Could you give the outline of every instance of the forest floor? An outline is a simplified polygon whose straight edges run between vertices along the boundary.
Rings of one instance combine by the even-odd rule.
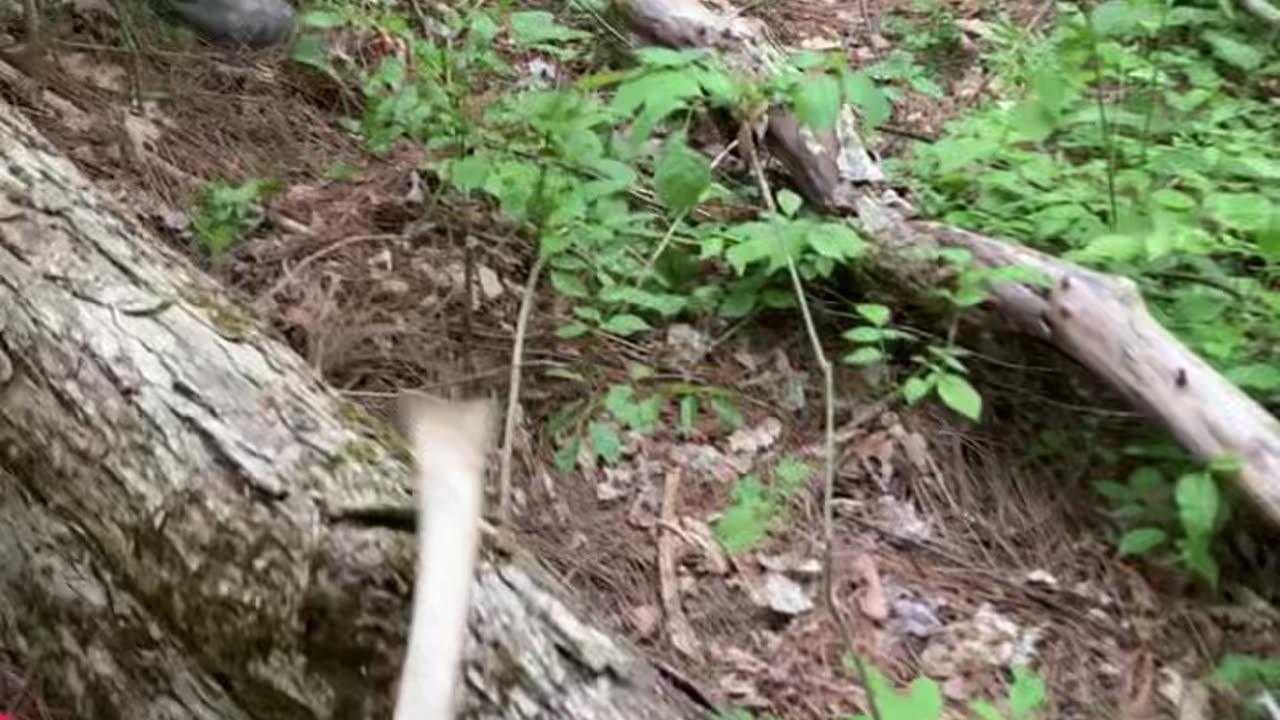
[[[340,392],[380,413],[397,387],[506,393],[516,316],[535,251],[495,219],[495,210],[449,197],[420,174],[426,151],[406,145],[375,158],[337,122],[351,111],[332,88],[293,67],[281,52],[241,57],[203,49],[174,50],[176,35],[135,28],[140,54],[129,52],[107,5],[78,0],[50,22],[51,58],[38,81],[1,67],[0,91],[99,186],[133,210],[161,237],[226,283],[273,333],[297,350]],[[835,594],[851,622],[854,645],[901,685],[924,673],[940,682],[952,702],[1006,696],[1011,662],[1026,658],[1050,686],[1054,718],[1224,717],[1209,708],[1201,679],[1224,652],[1280,655],[1280,617],[1200,593],[1179,577],[1118,558],[1095,494],[1080,426],[1120,438],[1138,421],[1125,405],[1047,349],[992,332],[977,376],[988,410],[977,427],[928,406],[899,410],[873,396],[856,372],[838,374]],[[750,554],[728,557],[709,529],[730,503],[737,479],[793,458],[818,466],[823,439],[821,385],[802,326],[787,317],[764,318],[713,340],[709,328],[680,326],[642,341],[561,340],[562,302],[540,287],[526,342],[514,514],[523,541],[574,589],[592,617],[626,637],[669,673],[716,705],[792,720],[828,720],[864,707],[862,692],[841,664],[845,643],[820,599],[821,492],[798,493],[788,501],[784,523]],[[636,364],[742,394],[741,429],[728,434],[700,424],[694,433],[627,437],[621,463],[558,473],[540,427],[578,387],[555,376],[590,366],[592,384],[605,388]],[[844,47],[856,63],[884,54],[893,44],[884,21],[919,12],[905,0],[776,0],[750,9],[792,47]],[[961,51],[938,69],[942,100],[907,94],[876,149],[888,157],[936,134],[946,120],[991,89],[981,61],[985,2],[944,0],[938,3],[966,32]],[[270,178],[286,186],[267,206],[266,223],[214,265],[190,239],[194,195],[210,181]],[[1030,31],[1052,23],[1052,4],[1030,0],[1004,8]],[[676,572],[659,572],[659,539],[670,526],[684,542]],[[687,622],[673,622],[662,606],[662,590],[676,590]],[[1045,429],[1061,430],[1064,446],[1042,453],[1035,441]],[[29,679],[15,669],[3,684],[11,699]],[[670,360],[696,346],[693,364]],[[18,714],[37,715],[25,699]]]

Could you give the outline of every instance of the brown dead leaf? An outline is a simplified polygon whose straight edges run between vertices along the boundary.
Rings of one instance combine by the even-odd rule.
[[[728,437],[728,445],[731,452],[739,454],[754,455],[772,446],[779,439],[782,429],[782,424],[780,420],[774,417],[769,417],[754,426],[741,428]]]
[[[889,618],[889,606],[880,577],[879,570],[875,561],[869,554],[864,553],[857,556],[852,563],[852,569],[863,587],[858,597],[858,606],[863,615],[877,622],[883,622]]]
[[[648,604],[633,607],[628,614],[628,619],[638,638],[647,639],[654,637],[658,630],[661,618],[661,611],[656,605]]]

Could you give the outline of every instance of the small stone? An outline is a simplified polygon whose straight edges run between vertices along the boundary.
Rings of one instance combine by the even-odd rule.
[[[284,0],[164,0],[163,8],[197,33],[216,45],[260,49],[284,43],[293,33],[296,22],[296,10]]]
[[[505,290],[498,273],[488,266],[482,265],[478,267],[477,277],[481,293],[486,300],[492,301],[502,296]]]
[[[780,573],[770,572],[765,576],[764,595],[767,606],[776,613],[788,616],[795,616],[808,612],[813,609],[813,602],[808,593],[800,584]]]
[[[410,288],[409,283],[399,278],[386,278],[379,283],[379,288],[382,294],[395,297],[404,296],[409,292]]]

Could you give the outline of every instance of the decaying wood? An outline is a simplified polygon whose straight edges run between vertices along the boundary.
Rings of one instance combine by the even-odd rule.
[[[1150,316],[1136,289],[1126,279],[1106,275],[991,237],[914,219],[909,206],[879,182],[884,176],[866,152],[847,107],[834,131],[814,133],[783,109],[771,109],[760,132],[808,202],[825,211],[847,215],[876,245],[874,261],[904,286],[925,289],[945,280],[944,269],[923,259],[922,250],[944,246],[968,248],[980,267],[1031,266],[1053,280],[1049,290],[1008,282],[991,286],[990,305],[1026,332],[1056,345],[1125,395],[1138,408],[1168,428],[1189,451],[1205,462],[1228,453],[1240,458],[1239,484],[1267,518],[1280,525],[1280,422],[1181,343]],[[752,76],[766,76],[780,67],[783,54],[761,22],[714,12],[697,0],[617,0],[616,5],[638,37],[671,48],[714,48],[733,67]]]
[[[67,718],[338,719],[388,717],[405,636],[413,547],[408,533],[333,521],[344,507],[411,505],[407,465],[386,427],[336,398],[294,353],[259,333],[211,281],[102,195],[6,104],[0,104],[0,470],[0,645],[10,662],[41,678]],[[533,562],[508,554],[484,561],[474,587],[464,706],[470,718],[692,718],[697,714],[624,645],[579,619]]]

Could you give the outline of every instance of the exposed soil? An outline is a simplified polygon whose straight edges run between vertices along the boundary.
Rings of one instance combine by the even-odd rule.
[[[348,108],[334,88],[291,67],[280,52],[245,57],[198,49],[171,32],[136,24],[140,56],[124,50],[116,21],[88,4],[65,9],[53,26],[52,61],[39,81],[0,66],[0,91],[104,189],[129,201],[157,233],[232,287],[268,329],[303,354],[338,390],[378,411],[399,387],[505,393],[515,317],[534,251],[487,207],[464,204],[438,190],[421,170],[424,151],[406,146],[375,158],[337,124]],[[1044,348],[969,326],[988,412],[979,428],[932,410],[885,411],[856,373],[840,371],[837,422],[839,465],[835,510],[834,593],[858,650],[899,683],[927,670],[954,700],[1004,695],[1010,657],[1027,657],[1051,685],[1054,718],[1176,717],[1175,704],[1224,651],[1280,656],[1280,621],[1270,603],[1205,599],[1171,573],[1116,558],[1100,515],[1083,427],[1119,443],[1138,423],[1123,404]],[[789,316],[764,320],[729,336],[693,365],[672,361],[668,339],[587,346],[555,337],[564,309],[549,289],[540,290],[528,338],[514,516],[524,542],[571,586],[594,615],[719,706],[738,705],[792,720],[825,720],[863,707],[861,690],[842,667],[845,639],[823,606],[815,564],[821,559],[822,495],[816,483],[796,498],[781,529],[759,549],[730,560],[709,537],[708,523],[724,509],[739,474],[764,470],[788,454],[819,465],[823,438],[820,385],[804,334]],[[545,374],[551,368],[582,370],[597,392],[622,379],[637,360],[673,378],[741,390],[744,429],[728,437],[710,417],[686,438],[671,430],[629,439],[621,465],[558,474],[539,428],[561,404],[584,390]],[[843,46],[859,64],[883,57],[895,47],[885,19],[918,12],[907,0],[775,0],[749,8],[793,46]],[[195,192],[210,180],[242,181],[255,176],[286,182],[256,234],[215,267],[193,244],[188,227]],[[881,153],[901,152],[908,136],[928,137],[988,89],[980,36],[969,32],[938,69],[943,100],[909,94],[899,102]],[[0,667],[0,707],[31,718],[44,716],[25,674]],[[815,608],[789,620],[756,602],[779,577],[791,578]],[[680,539],[678,572],[659,578],[659,530],[673,521]],[[1051,21],[1044,0],[1028,0],[1001,9],[1029,29]],[[678,583],[687,629],[665,619],[659,598],[661,581]],[[942,6],[961,21],[979,21],[991,13],[974,0],[942,0]],[[1057,430],[1064,445],[1050,454],[1037,448],[1043,430]],[[678,481],[678,495],[663,520],[663,488]],[[1229,571],[1277,575],[1274,565],[1254,564]],[[329,179],[337,165],[356,168],[351,179]],[[353,53],[373,52],[362,38],[347,38]],[[1185,717],[1224,717],[1208,709]]]

